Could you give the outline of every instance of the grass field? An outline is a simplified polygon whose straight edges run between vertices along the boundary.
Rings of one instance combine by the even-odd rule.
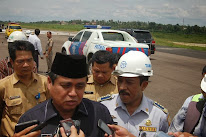
[[[30,23],[32,24],[28,23],[21,23],[22,28],[26,28],[31,29],[39,28],[41,30],[47,30],[62,31],[74,31],[74,32],[78,31],[82,29],[84,29],[83,25],[77,25],[79,24],[74,25],[70,24],[65,25],[55,24],[51,24],[41,23],[43,24],[37,23]]]
[[[206,40],[206,35],[196,34],[183,34],[169,33],[157,32],[153,32],[152,34],[155,40],[157,45],[165,46],[178,47],[192,49],[198,50],[202,50],[206,51]],[[175,44],[174,42],[190,43],[191,46],[186,46],[187,45],[181,44]],[[192,46],[193,45],[197,44],[195,43],[204,44],[205,46],[205,47]],[[193,43],[195,44],[192,44]]]
[[[156,32],[152,32],[152,34],[156,42],[156,45],[166,46],[177,47],[193,49],[198,50],[202,50],[206,51],[206,47],[191,46],[187,46],[183,44],[175,44],[174,42],[192,43],[195,43],[206,44],[206,35],[194,34],[186,34],[170,33]],[[42,30],[47,30],[64,31],[68,31],[77,32],[84,28],[84,25],[72,24],[62,25],[58,24],[54,24],[42,23],[43,24],[37,23],[21,23],[22,28],[33,29],[38,28]]]

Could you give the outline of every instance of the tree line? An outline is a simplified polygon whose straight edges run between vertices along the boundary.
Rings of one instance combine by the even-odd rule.
[[[93,24],[105,26],[111,26],[113,30],[114,29],[122,29],[129,28],[138,29],[149,30],[152,32],[160,32],[175,33],[194,34],[206,34],[206,28],[205,26],[201,27],[197,25],[192,26],[188,25],[183,25],[175,24],[177,25],[167,24],[163,24],[152,22],[146,22],[134,21],[130,21],[124,22],[124,21],[104,20],[93,20],[89,21],[85,20],[71,20],[69,21],[64,21],[65,25],[68,24],[72,24],[91,25]],[[37,22],[29,22],[32,23],[44,23],[57,24],[61,24],[62,21],[39,21]],[[1,21],[0,20],[0,24],[11,22],[9,21],[5,22]]]

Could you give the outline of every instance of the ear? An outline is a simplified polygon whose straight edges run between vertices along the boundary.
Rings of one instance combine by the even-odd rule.
[[[14,62],[10,57],[10,62],[13,68],[14,65]]]
[[[50,92],[50,90],[52,85],[52,81],[50,77],[48,75],[47,80],[47,87]]]
[[[118,65],[114,64],[113,63],[112,70],[114,71],[116,66]]]
[[[144,91],[148,84],[148,81],[143,81],[141,85],[141,90]]]

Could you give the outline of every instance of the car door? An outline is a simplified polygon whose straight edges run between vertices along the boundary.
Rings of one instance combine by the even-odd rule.
[[[83,50],[87,41],[91,35],[91,32],[87,31],[82,31],[79,33],[74,37],[70,47],[69,50],[70,53],[73,54],[83,55]]]
[[[78,50],[81,44],[81,41],[80,40],[82,36],[83,32],[84,31],[82,31],[78,33],[72,40],[71,46],[69,47],[69,51],[71,55],[78,54],[79,54],[79,50]]]

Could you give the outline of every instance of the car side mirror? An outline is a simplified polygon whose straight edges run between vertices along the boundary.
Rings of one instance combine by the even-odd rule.
[[[71,37],[69,37],[68,40],[71,41],[74,39]]]

